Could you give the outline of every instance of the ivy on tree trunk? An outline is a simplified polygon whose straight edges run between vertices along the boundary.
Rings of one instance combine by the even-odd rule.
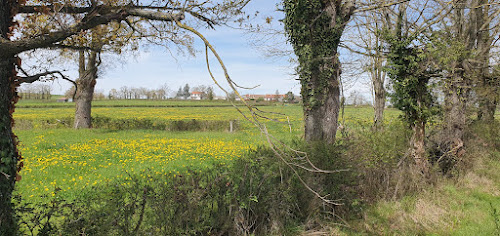
[[[416,42],[418,39],[413,36],[408,36],[408,32],[403,32],[403,21],[405,13],[405,6],[400,5],[397,26],[394,32],[386,31],[384,36],[389,45],[388,64],[386,68],[394,91],[391,95],[391,99],[395,107],[403,111],[403,117],[413,131],[413,135],[410,141],[410,152],[415,164],[416,168],[425,174],[429,169],[429,164],[425,150],[425,126],[428,119],[432,114],[433,99],[428,84],[431,77],[432,71],[428,64],[428,54],[425,50],[425,44],[419,46]]]
[[[338,118],[340,106],[340,93],[339,82],[341,71],[341,66],[338,53],[338,48],[342,34],[354,10],[354,1],[297,0],[283,0],[285,15],[285,29],[299,61],[299,65],[297,69],[301,85],[301,93],[303,101],[305,122],[305,141],[323,141],[329,143],[334,143],[338,124]]]
[[[12,133],[13,121],[12,115],[17,99],[16,87],[17,87],[15,67],[16,60],[15,55],[0,49],[0,235],[15,235],[16,226],[11,199],[17,177],[18,164],[21,158],[16,147],[17,141],[17,137]],[[12,9],[16,2],[11,0],[0,1],[0,39],[8,41],[11,31],[13,15]]]

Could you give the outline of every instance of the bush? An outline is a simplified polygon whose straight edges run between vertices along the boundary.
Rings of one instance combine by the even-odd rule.
[[[226,120],[198,120],[194,119],[190,120],[160,120],[149,118],[145,119],[127,118],[112,118],[104,116],[94,116],[92,119],[92,124],[94,128],[98,128],[116,130],[139,129],[159,130],[176,131],[230,131],[230,122],[233,122],[233,132],[239,129],[238,122]],[[73,118],[71,117],[64,118],[53,120],[16,120],[16,128],[21,129],[44,128],[62,128],[64,127],[69,128],[73,127]]]

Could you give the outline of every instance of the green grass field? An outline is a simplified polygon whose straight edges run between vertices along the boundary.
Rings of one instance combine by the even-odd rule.
[[[17,191],[31,200],[37,201],[40,196],[53,193],[56,188],[61,189],[61,195],[72,200],[83,188],[111,181],[116,178],[122,178],[127,179],[128,174],[138,174],[146,178],[146,173],[158,175],[177,175],[188,169],[194,170],[200,169],[215,162],[223,163],[229,163],[232,159],[240,157],[249,149],[259,143],[258,138],[247,135],[209,132],[202,133],[182,132],[173,133],[157,131],[123,131],[89,130],[55,129],[51,130],[41,130],[21,131],[17,132],[21,141],[20,149],[24,159],[24,167],[21,173],[23,179],[17,184]]]
[[[203,107],[204,104],[219,104],[219,102],[191,101],[136,101],[131,102],[138,107],[98,107],[93,109],[93,116],[115,119],[148,119],[166,122],[180,120],[196,120],[200,121],[223,120],[238,120],[240,128],[236,133],[220,132],[173,132],[153,130],[111,130],[107,129],[75,130],[68,128],[49,129],[47,125],[30,129],[17,129],[16,133],[21,141],[20,149],[23,156],[25,165],[21,173],[23,180],[18,183],[17,191],[33,199],[45,194],[51,194],[58,187],[64,196],[73,197],[83,188],[118,178],[126,178],[127,173],[152,172],[156,174],[170,174],[179,172],[186,168],[198,168],[216,161],[228,162],[240,156],[252,147],[265,144],[265,139],[258,129],[247,121],[232,107]],[[281,139],[286,140],[301,137],[303,127],[302,122],[302,109],[300,105],[277,105],[259,107],[263,111],[285,114],[283,115],[269,115],[283,122],[281,123],[263,120],[272,134]],[[49,107],[22,107],[26,104],[36,104],[38,101],[24,101],[14,114],[16,122],[48,123],[72,116],[75,108],[51,106],[56,102],[38,102]],[[372,107],[353,108],[346,108],[345,121],[348,127],[370,126],[371,122]],[[397,121],[398,111],[390,109],[386,112],[388,123]],[[124,104],[129,101],[101,101],[105,104]],[[147,107],[158,104],[169,105],[179,105],[179,107]]]

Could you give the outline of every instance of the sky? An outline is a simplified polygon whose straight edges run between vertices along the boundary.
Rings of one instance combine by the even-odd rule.
[[[278,45],[280,49],[291,54],[292,50],[284,35],[275,35],[271,37],[253,33],[247,30],[237,29],[225,26],[221,26],[214,29],[197,28],[210,42],[215,48],[224,62],[232,79],[239,85],[245,87],[260,86],[251,90],[240,89],[241,94],[275,94],[277,89],[282,95],[291,90],[294,94],[300,94],[300,85],[294,75],[295,65],[289,61],[294,55],[286,55],[270,57],[266,55],[266,49],[269,45],[273,46]],[[200,39],[195,38],[195,44],[196,56],[190,56],[187,52],[183,55],[176,53],[176,48],[169,52],[164,47],[143,45],[138,52],[132,55],[112,56],[103,56],[103,62],[106,66],[102,69],[95,89],[106,94],[113,88],[118,89],[123,86],[134,87],[158,88],[165,84],[174,92],[187,83],[192,87],[202,85],[214,86],[216,95],[224,95],[221,90],[217,89],[208,72],[205,58],[204,45]],[[283,12],[276,12],[278,0],[255,0],[250,2],[246,9],[247,13],[260,12],[251,23],[263,23],[266,17],[271,16],[273,20],[271,25],[262,24],[266,27],[277,29],[282,28],[278,20],[283,18]],[[70,83],[60,80],[52,82],[53,94],[62,94],[71,87]],[[218,81],[222,82],[223,87],[228,88],[227,84],[218,64],[212,58],[211,67]],[[75,65],[71,66],[65,63],[66,74],[73,78],[77,78],[77,69]],[[369,88],[361,84],[350,85],[349,90],[356,89],[369,96]]]

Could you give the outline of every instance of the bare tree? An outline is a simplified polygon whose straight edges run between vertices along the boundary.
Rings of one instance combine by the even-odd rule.
[[[464,134],[468,119],[467,112],[470,104],[472,88],[476,85],[480,103],[480,111],[478,115],[486,119],[492,119],[496,105],[495,92],[495,87],[490,85],[490,77],[494,81],[490,64],[490,50],[499,34],[499,18],[500,8],[491,13],[492,2],[484,0],[456,0],[448,4],[441,3],[444,12],[450,12],[445,19],[440,22],[440,34],[442,44],[441,51],[441,66],[447,71],[443,79],[443,91],[445,95],[444,114],[444,132],[441,146],[443,154],[439,160],[453,162],[462,158],[465,152],[464,139]]]
[[[355,33],[349,39],[350,42],[344,42],[341,46],[351,51],[352,52],[366,57],[364,69],[369,74],[373,94],[374,120],[374,125],[375,129],[380,129],[383,124],[385,104],[386,102],[386,91],[385,87],[386,75],[384,68],[386,65],[386,58],[384,50],[386,47],[383,38],[383,29],[393,30],[392,26],[394,23],[390,13],[392,9],[389,7],[385,7],[361,13],[354,20],[355,25],[351,27],[352,33]]]

